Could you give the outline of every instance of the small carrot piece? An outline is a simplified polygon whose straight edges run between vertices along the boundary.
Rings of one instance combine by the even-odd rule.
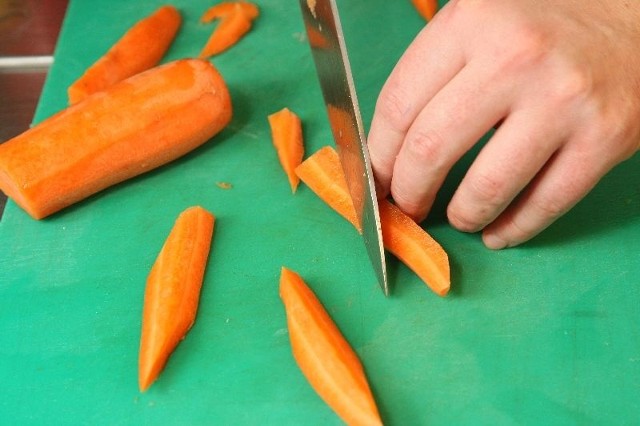
[[[425,20],[430,21],[435,15],[438,10],[438,0],[411,0],[414,6],[418,12]]]
[[[298,177],[316,194],[338,213],[354,225],[359,232],[362,232],[361,228],[345,178],[344,173],[340,164],[337,152],[331,146],[325,146],[318,150],[311,156],[296,167],[295,172]]]
[[[301,120],[296,114],[287,108],[283,109],[268,116],[268,121],[271,129],[272,141],[277,153],[280,163],[288,178],[293,193],[295,193],[300,180],[295,171],[296,167],[301,164],[304,154],[304,146]]]
[[[379,200],[379,208],[383,238],[385,248],[411,269],[439,296],[445,296],[450,288],[450,266],[447,254],[438,242],[431,237],[425,230],[388,200]]]
[[[195,321],[200,294],[213,234],[215,218],[211,213],[199,206],[194,206],[183,211],[178,217],[157,258],[148,276],[144,298],[142,327],[139,356],[139,388],[144,392],[156,380],[174,349],[184,337]]]
[[[294,357],[299,367],[313,388],[341,419],[350,425],[381,425],[382,423],[362,365],[358,357],[313,292],[296,272],[283,267],[281,271],[279,292],[285,307],[290,340]]]
[[[379,200],[379,208],[383,237],[384,247],[414,271],[436,294],[443,296],[447,294],[450,288],[450,266],[447,254],[438,242],[433,239],[427,232],[388,200]],[[307,158],[296,170],[301,180],[325,202],[354,225],[355,210],[352,204],[338,155],[332,147],[326,146]]]
[[[218,25],[214,30],[202,49],[199,55],[200,58],[207,58],[221,53],[237,43],[252,27],[253,21],[259,16],[259,9],[253,4],[246,2],[233,2],[220,4],[218,9],[212,12],[210,8],[201,18],[201,22],[209,22],[215,19],[221,19]]]
[[[167,5],[159,8],[152,14],[139,21],[128,30],[109,50],[84,72],[68,89],[69,104],[74,104],[84,99],[95,92],[102,91],[117,82],[157,65],[161,60],[173,41],[181,25],[182,19],[180,13],[175,7]]]
[[[231,121],[232,112],[231,99],[223,78],[209,61],[197,59],[183,59],[159,66],[129,78],[64,110],[8,141],[0,144],[0,190],[10,197],[35,219],[41,219],[110,186],[174,160],[201,145],[223,129]]]

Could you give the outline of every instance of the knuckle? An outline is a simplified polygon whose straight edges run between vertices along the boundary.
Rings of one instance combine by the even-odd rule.
[[[404,94],[402,89],[397,84],[390,82],[389,85],[385,86],[381,92],[376,105],[376,112],[381,117],[396,131],[405,131],[409,126],[411,122],[411,106],[409,101],[409,97]]]
[[[580,67],[573,65],[563,65],[555,80],[555,85],[552,95],[556,102],[567,104],[584,101],[593,93],[594,83],[593,77],[589,69],[585,67]]]
[[[478,174],[469,183],[473,198],[481,202],[496,206],[500,205],[504,202],[506,186],[506,182],[490,174]]]
[[[559,217],[565,212],[566,208],[565,204],[558,197],[553,194],[541,194],[536,197],[531,197],[530,202],[532,207],[537,212],[536,216],[545,219],[553,219]],[[570,193],[574,192],[569,186],[564,193]],[[516,225],[515,221],[513,225]]]
[[[450,224],[455,228],[463,232],[475,232],[481,229],[482,225],[474,214],[469,209],[455,205],[450,205],[447,209],[447,217]]]
[[[546,34],[535,27],[523,23],[510,34],[511,40],[507,51],[501,53],[500,60],[497,64],[497,72],[501,74],[513,72],[533,67],[543,62],[550,52],[550,39]]]
[[[442,160],[443,149],[445,145],[444,140],[436,131],[430,130],[416,130],[407,135],[407,139],[405,145],[408,152],[417,162],[428,162],[432,167],[440,163]]]

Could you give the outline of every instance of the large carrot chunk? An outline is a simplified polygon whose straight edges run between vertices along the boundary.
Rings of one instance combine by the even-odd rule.
[[[331,146],[325,146],[318,150],[311,156],[296,167],[295,172],[300,179],[315,193],[332,208],[338,213],[354,225],[359,232],[362,232],[348,187],[346,182],[344,173],[339,161],[338,153]]]
[[[200,293],[210,248],[214,227],[215,217],[202,207],[196,206],[187,209],[179,215],[149,274],[145,292],[139,358],[139,386],[141,391],[145,391],[156,379],[164,367],[169,357],[177,345],[184,337],[195,321]]]
[[[126,32],[108,51],[86,70],[84,74],[68,88],[69,104],[75,104],[93,93],[103,90],[117,82],[157,65],[161,60],[173,41],[181,25],[181,15],[175,7],[168,5],[159,8],[152,14],[139,21]]]
[[[221,53],[234,45],[251,30],[254,21],[259,15],[259,9],[255,4],[243,1],[237,2],[224,2],[216,5],[210,8],[204,13],[200,19],[201,23],[208,23],[219,19],[219,23],[203,47],[199,55],[200,58],[207,58]]]
[[[298,116],[287,108],[281,110],[268,116],[268,120],[270,125],[273,145],[276,149],[279,160],[288,178],[293,193],[295,193],[300,180],[295,171],[296,167],[301,163],[304,155],[304,147],[301,121]]]
[[[436,294],[443,296],[448,293],[450,286],[450,267],[447,254],[438,242],[433,239],[427,232],[388,200],[379,200],[379,205],[384,247],[414,271]],[[338,155],[332,147],[326,146],[317,151],[300,164],[296,170],[301,180],[327,204],[357,227],[355,219],[355,209],[351,200]]]
[[[169,162],[196,148],[211,138],[228,124],[232,115],[231,99],[223,78],[208,61],[197,59],[183,59],[159,66],[129,78],[51,117],[20,135],[0,145],[0,189],[36,219],[40,219],[110,186]]]
[[[280,295],[284,303],[293,355],[299,367],[313,388],[341,419],[350,425],[381,425],[382,423],[362,365],[358,357],[313,292],[296,272],[283,267],[280,279]]]

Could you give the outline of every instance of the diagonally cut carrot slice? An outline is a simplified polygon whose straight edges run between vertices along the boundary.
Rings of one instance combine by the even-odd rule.
[[[219,24],[212,33],[199,54],[199,58],[207,58],[219,54],[228,49],[235,44],[247,33],[251,30],[253,21],[259,14],[258,6],[245,2],[234,2],[219,4],[217,9],[209,9],[201,18],[201,22],[210,22],[216,19],[220,20]]]
[[[418,12],[425,20],[430,21],[435,15],[438,10],[438,0],[411,0],[414,6]]]
[[[443,296],[447,294],[450,288],[450,267],[448,257],[441,245],[436,241],[421,227],[388,200],[379,200],[379,205],[384,247],[393,254],[418,275],[436,294]],[[355,226],[355,210],[351,200],[338,155],[332,147],[326,146],[317,151],[300,164],[296,170],[302,181],[326,203],[348,220]]]
[[[296,167],[295,172],[302,181],[325,202],[338,213],[354,225],[361,234],[361,228],[347,185],[337,152],[331,146],[324,146],[306,160]]]
[[[301,163],[304,155],[304,147],[301,121],[298,116],[287,108],[283,109],[268,116],[268,120],[271,130],[272,140],[282,167],[287,175],[292,192],[295,193],[300,180],[295,171],[296,167]]]
[[[157,378],[172,352],[194,323],[213,232],[215,217],[202,207],[196,206],[187,209],[179,215],[149,274],[145,291],[139,361],[139,386],[141,391],[145,391]]]
[[[166,5],[159,8],[152,14],[139,21],[126,32],[107,52],[85,71],[83,75],[70,85],[68,89],[69,104],[74,104],[84,99],[93,93],[101,91],[118,82],[154,66],[159,63],[174,39],[181,25],[182,19],[180,13],[175,7]]]
[[[280,284],[280,295],[284,303],[293,355],[299,367],[313,388],[328,405],[349,425],[382,425],[381,420],[362,365],[358,357],[313,292],[296,272],[283,267],[281,271]]]

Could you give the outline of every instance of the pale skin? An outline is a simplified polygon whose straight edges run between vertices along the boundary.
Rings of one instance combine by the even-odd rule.
[[[426,217],[441,185],[455,163],[493,127],[495,132],[474,160],[448,204],[447,215],[452,226],[464,232],[481,232],[484,243],[488,248],[497,249],[518,245],[532,238],[573,207],[617,164],[635,154],[640,147],[640,0],[453,0],[444,6],[408,47],[383,86],[377,102],[368,138],[371,160],[380,196],[391,195],[398,206],[418,222]]]

